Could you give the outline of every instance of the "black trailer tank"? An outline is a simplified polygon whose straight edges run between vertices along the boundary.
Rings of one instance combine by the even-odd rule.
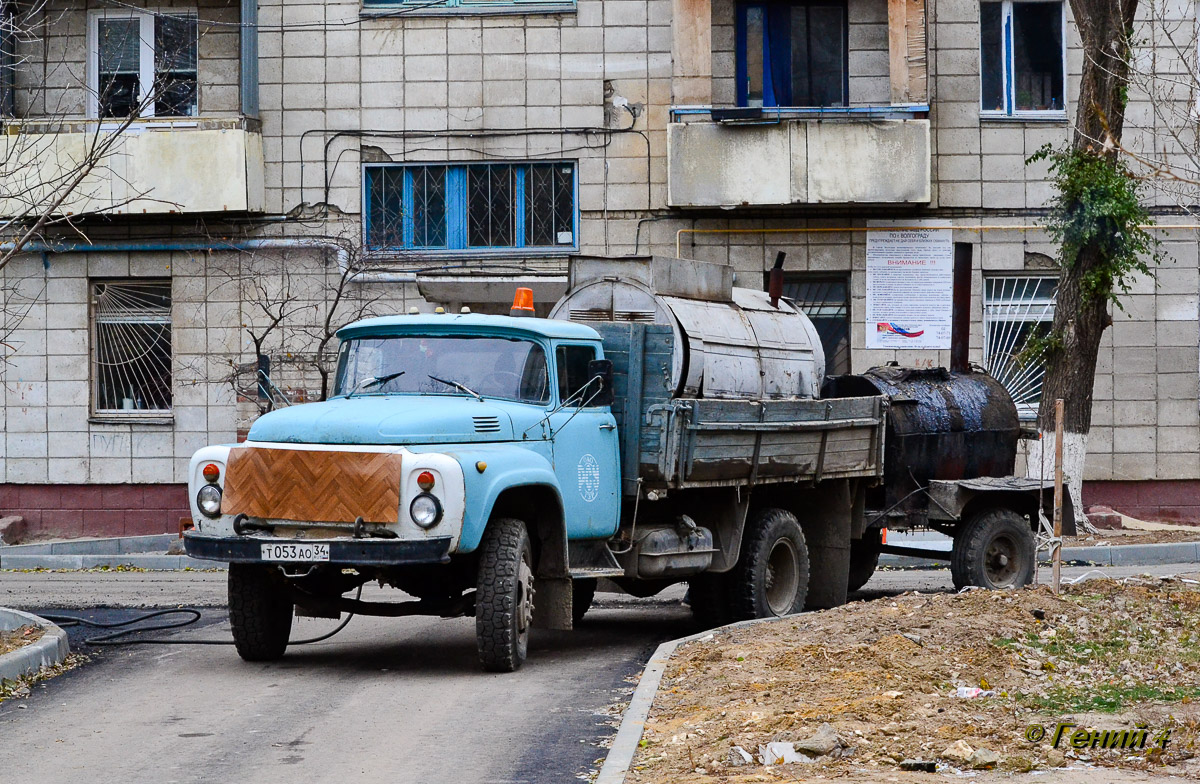
[[[885,443],[884,497],[880,506],[893,512],[910,511],[906,498],[933,479],[951,480],[1009,476],[1013,473],[1020,428],[1015,404],[1005,388],[986,372],[954,373],[944,368],[923,369],[886,366],[873,368],[858,376],[842,376],[829,379],[822,394],[826,397],[856,396],[878,392],[889,396],[890,404]],[[912,507],[923,507],[929,502],[922,492],[912,498]]]

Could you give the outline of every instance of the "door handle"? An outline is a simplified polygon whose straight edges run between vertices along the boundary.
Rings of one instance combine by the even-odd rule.
[[[610,431],[616,429],[616,425],[611,423],[604,423],[599,425],[599,429],[604,430]]]

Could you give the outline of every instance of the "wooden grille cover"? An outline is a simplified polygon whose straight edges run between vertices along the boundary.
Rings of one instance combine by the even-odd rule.
[[[223,514],[245,514],[252,517],[321,522],[353,522],[359,515],[368,523],[395,524],[398,518],[401,455],[388,453],[325,451],[246,447],[236,447],[229,454],[222,505]]]

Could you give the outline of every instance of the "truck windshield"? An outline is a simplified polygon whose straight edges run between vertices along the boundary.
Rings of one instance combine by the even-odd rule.
[[[454,382],[484,397],[493,397],[536,403],[548,403],[549,389],[546,356],[541,346],[529,340],[511,338],[456,336],[395,336],[352,339],[342,343],[336,374],[335,395],[424,394],[466,395],[466,392],[447,383]]]

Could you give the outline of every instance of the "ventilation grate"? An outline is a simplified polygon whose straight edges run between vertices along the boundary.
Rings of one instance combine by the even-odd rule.
[[[491,433],[500,431],[500,425],[498,417],[492,416],[477,416],[473,418],[476,433]]]

